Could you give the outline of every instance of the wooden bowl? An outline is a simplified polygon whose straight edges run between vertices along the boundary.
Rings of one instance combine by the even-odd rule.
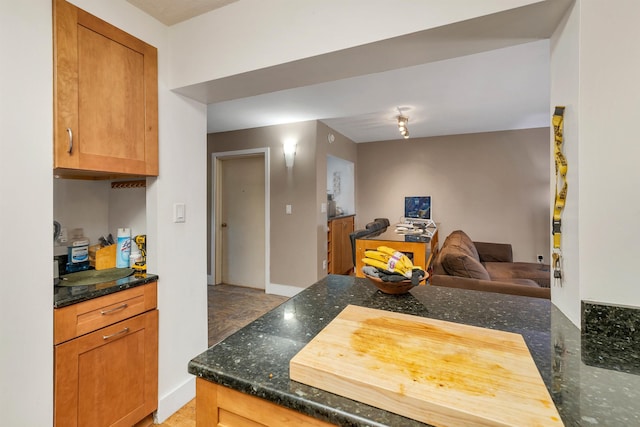
[[[405,280],[398,282],[387,282],[383,281],[379,278],[371,276],[364,274],[381,292],[388,294],[404,294],[409,292],[414,286],[411,282],[411,280]]]

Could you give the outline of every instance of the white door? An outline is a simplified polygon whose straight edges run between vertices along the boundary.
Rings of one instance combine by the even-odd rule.
[[[220,162],[221,168],[221,187],[219,232],[221,237],[220,254],[219,252],[222,283],[256,288],[265,289],[265,181],[264,158],[263,154],[258,156],[224,159]]]

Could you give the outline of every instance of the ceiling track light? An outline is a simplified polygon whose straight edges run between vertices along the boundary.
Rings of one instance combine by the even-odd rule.
[[[397,116],[398,128],[400,132],[400,134],[405,138],[403,139],[408,139],[409,137],[408,124],[408,117],[402,115],[402,113],[398,107],[398,111],[399,115]]]

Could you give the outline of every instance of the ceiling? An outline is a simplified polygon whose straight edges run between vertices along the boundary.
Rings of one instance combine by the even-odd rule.
[[[397,125],[398,108],[409,120],[408,128],[411,138],[549,126],[549,43],[544,40],[522,45],[406,68],[269,93],[261,95],[209,104],[208,111],[208,132],[217,132],[317,119],[356,142],[366,142],[401,139]]]
[[[341,76],[338,71],[333,80],[308,84],[299,81],[296,87],[288,88],[281,68],[273,67],[271,88],[255,94],[242,91],[251,73],[237,79],[235,86],[233,78],[220,79],[218,86],[206,83],[178,91],[208,104],[208,132],[213,133],[317,119],[355,142],[367,142],[401,139],[396,122],[399,110],[409,118],[408,128],[411,138],[539,127],[548,126],[550,118],[549,35],[566,9],[568,0],[560,3],[543,2],[545,7],[523,9],[519,15],[511,14],[505,27],[513,27],[512,32],[527,33],[527,37],[512,37],[512,41],[480,49],[466,51],[422,59],[417,55],[413,65],[395,69],[387,69],[382,65],[352,76]],[[127,0],[165,24],[170,25],[227,5],[238,0]],[[488,31],[495,31],[496,23],[485,20]],[[268,70],[260,70],[262,82]],[[220,96],[222,86],[229,92]],[[523,30],[523,23],[532,28]]]
[[[161,22],[169,26],[225,6],[239,0],[142,0],[126,0],[130,3],[154,17]]]

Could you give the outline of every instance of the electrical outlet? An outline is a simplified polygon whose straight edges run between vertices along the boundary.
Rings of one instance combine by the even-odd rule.
[[[540,255],[537,255],[538,264],[539,263],[543,263],[544,261],[544,256],[539,254]]]
[[[326,270],[327,266],[327,262],[328,261],[324,260],[322,262],[322,269],[325,270]]]

